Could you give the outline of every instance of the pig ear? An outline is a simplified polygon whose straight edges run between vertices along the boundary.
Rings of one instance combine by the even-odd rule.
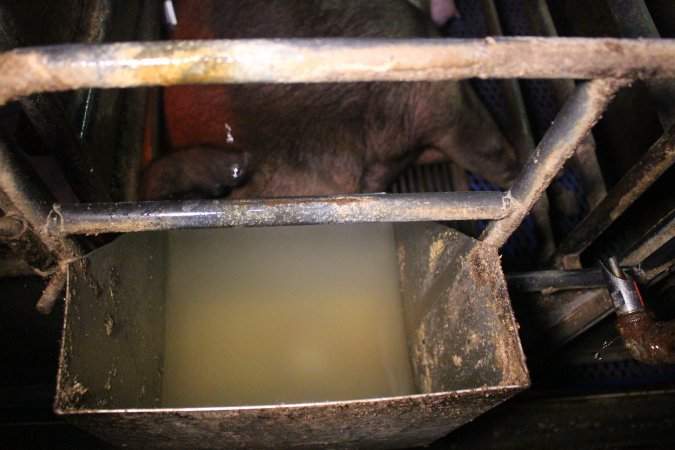
[[[460,14],[453,0],[430,0],[429,8],[431,17],[436,26],[441,27],[447,23],[451,18],[461,18]]]

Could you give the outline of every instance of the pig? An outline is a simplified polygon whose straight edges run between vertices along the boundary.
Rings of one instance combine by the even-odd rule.
[[[427,13],[437,27],[440,28],[447,24],[452,18],[460,18],[461,15],[454,2],[454,0],[407,0],[412,4],[416,6]]]
[[[167,87],[164,91],[164,111],[172,152],[150,165],[144,173],[140,196],[147,200],[186,196],[244,198],[343,194],[384,191],[400,172],[426,152],[435,152],[499,185],[509,186],[517,171],[512,149],[485,108],[466,82],[438,81],[434,82],[377,82],[306,84],[263,84]],[[202,0],[198,1],[174,0],[178,23],[171,36],[176,39],[292,38],[343,37],[411,38],[439,36],[430,17],[406,0]],[[450,0],[430,0],[429,6],[442,10],[433,4]]]

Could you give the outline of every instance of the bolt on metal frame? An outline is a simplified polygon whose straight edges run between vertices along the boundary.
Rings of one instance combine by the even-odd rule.
[[[243,201],[230,200],[179,202],[93,203],[48,206],[31,194],[32,189],[11,163],[11,150],[0,144],[0,188],[61,263],[81,254],[67,235],[113,232],[127,232],[179,228],[369,222],[492,219],[480,238],[498,247],[504,244],[535,204],[568,158],[588,135],[617,91],[635,79],[675,78],[675,40],[659,39],[521,38],[492,38],[463,40],[429,39],[398,40],[364,39],[230,40],[78,45],[18,49],[0,54],[0,104],[34,93],[82,88],[109,88],[189,84],[390,81],[403,81],[478,78],[563,78],[586,79],[574,91],[508,192],[462,192],[423,194],[387,194],[313,197]]]

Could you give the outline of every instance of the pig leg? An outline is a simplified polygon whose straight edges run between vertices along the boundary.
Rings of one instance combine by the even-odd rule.
[[[519,169],[515,159],[515,152],[489,113],[466,82],[459,83],[441,83],[433,85],[423,85],[425,89],[432,90],[424,98],[443,98],[447,100],[418,106],[423,121],[431,125],[424,144],[441,152],[460,166],[485,178],[489,181],[504,187],[509,187],[518,173]]]
[[[156,200],[174,198],[201,198],[208,197],[215,198],[222,197],[228,194],[230,189],[243,183],[247,171],[248,157],[244,152],[228,151],[212,147],[195,147],[185,150],[173,152],[153,162],[145,171],[142,178],[140,194],[142,200]]]

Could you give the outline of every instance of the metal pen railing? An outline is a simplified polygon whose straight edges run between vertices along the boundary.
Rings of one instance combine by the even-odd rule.
[[[228,200],[185,202],[89,203],[74,205],[53,205],[36,195],[31,183],[15,166],[9,145],[0,145],[0,188],[16,211],[63,265],[83,253],[68,235],[190,227],[216,227],[329,223],[491,219],[480,239],[501,247],[536,203],[562,166],[592,129],[617,91],[635,79],[675,77],[675,40],[649,39],[525,38],[490,38],[467,40],[420,39],[416,40],[347,39],[278,40],[236,40],[136,43],[85,46],[78,45],[17,49],[0,55],[0,104],[34,93],[84,88],[111,88],[202,83],[297,83],[430,80],[478,78],[569,78],[592,80],[578,85],[508,192],[477,193],[391,194],[252,200]]]

